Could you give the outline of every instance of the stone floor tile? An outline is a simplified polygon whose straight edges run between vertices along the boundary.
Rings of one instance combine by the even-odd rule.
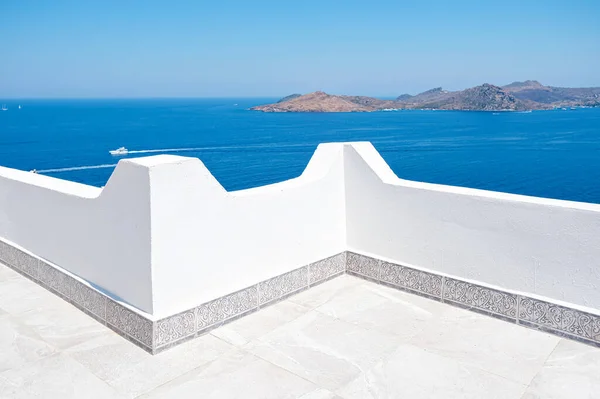
[[[525,390],[526,386],[449,358],[441,356],[411,345],[401,345],[393,354],[380,361],[373,367],[357,376],[353,381],[336,391],[345,399],[388,399],[411,398],[444,399],[519,399]]]
[[[522,399],[595,399],[600,397],[600,349],[575,342],[563,339],[549,357],[539,372],[530,384]]]
[[[403,338],[409,338],[422,331],[429,321],[440,316],[446,310],[447,305],[425,298],[387,287],[364,281],[357,285],[345,289],[326,303],[315,309],[332,317],[339,318],[350,323],[370,329],[375,329],[396,334]]]
[[[248,344],[246,348],[258,356],[332,391],[349,381],[374,364],[385,355],[391,353],[399,343],[398,337],[377,331],[365,329],[315,311],[311,312]]]
[[[106,335],[69,349],[65,352],[97,376],[120,392],[134,397],[149,391],[195,368],[205,364],[232,350],[233,346],[209,334],[198,337],[153,356],[122,338],[112,331],[108,331]]]
[[[23,399],[35,398],[54,399],[107,399],[128,398],[119,394],[107,384],[99,379],[77,362],[65,355],[57,354],[26,365],[22,367],[0,373],[0,398]]]
[[[317,395],[322,394],[317,386],[293,374],[242,350],[235,350],[213,362],[193,370],[182,376],[154,390],[139,398],[191,398],[214,399],[247,399],[251,398],[270,399],[326,399],[328,396],[309,396],[313,393]]]
[[[263,336],[278,327],[301,316],[309,311],[309,309],[301,305],[288,301],[283,301],[260,310],[216,329],[211,332],[214,335],[225,341],[237,346],[242,346],[253,340]]]
[[[56,350],[50,345],[44,341],[30,328],[22,324],[16,319],[9,315],[4,315],[0,317],[0,373],[9,370],[18,368],[46,357],[55,354]]]
[[[20,274],[8,267],[4,265],[0,264],[0,282],[12,279],[19,278]]]
[[[9,314],[16,315],[51,304],[57,303],[63,300],[49,292],[34,282],[29,280],[19,274],[18,277],[5,280],[0,280],[0,308]]]
[[[48,343],[60,349],[66,349],[70,347],[87,341],[103,334],[108,330],[105,326],[67,302],[59,298],[54,298],[58,300],[50,300],[28,311],[20,313],[18,316],[20,322],[31,328]]]
[[[289,298],[289,301],[302,305],[311,309],[313,309],[324,304],[348,288],[361,284],[364,280],[348,275],[343,275],[313,287]]]
[[[411,339],[410,343],[437,354],[463,362],[507,378],[527,386],[561,339],[558,337],[458,308],[447,306],[445,313],[432,320],[423,331]]]

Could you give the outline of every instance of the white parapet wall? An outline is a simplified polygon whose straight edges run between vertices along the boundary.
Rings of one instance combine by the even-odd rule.
[[[351,250],[400,264],[428,270],[440,274],[478,283],[508,291],[594,309],[600,309],[600,205],[540,198],[400,180],[370,143],[357,143],[347,146],[344,155],[347,222],[347,246]]]
[[[395,263],[496,288],[589,309],[600,310],[600,205],[545,199],[399,180],[370,143],[320,144],[301,177],[273,185],[233,192],[226,192],[199,159],[165,155],[120,161],[106,186],[102,189],[0,167],[0,238],[66,270],[112,298],[156,321],[347,250]]]
[[[91,284],[95,288],[154,319],[167,316],[345,251],[345,222],[343,174],[343,146],[320,145],[303,174],[298,178],[273,185],[228,193],[197,158],[164,155],[120,161],[106,186],[102,189],[17,170],[0,168],[0,238],[56,265]]]
[[[303,174],[298,178],[272,185],[234,192],[227,192],[199,160],[194,158],[168,157],[168,161],[151,169],[152,277],[155,315],[163,316],[195,306],[344,251],[345,247],[345,223],[343,165],[343,146],[327,144],[319,146]]]
[[[5,240],[55,264],[86,281],[96,288],[124,301],[136,308],[152,314],[152,279],[150,265],[151,248],[150,227],[149,177],[147,168],[130,161],[121,162],[104,189],[97,188],[22,171],[0,167],[0,237]]]

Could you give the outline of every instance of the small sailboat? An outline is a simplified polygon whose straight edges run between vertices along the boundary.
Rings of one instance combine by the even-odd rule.
[[[128,150],[124,147],[121,147],[115,150],[111,150],[108,152],[112,155],[124,155],[128,154]]]
[[[22,108],[21,105],[18,105],[18,109],[21,109]]]
[[[3,104],[1,110],[3,111],[7,111],[8,109],[5,104]]]

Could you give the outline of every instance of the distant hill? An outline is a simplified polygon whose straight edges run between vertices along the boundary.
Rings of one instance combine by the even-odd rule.
[[[489,84],[478,86],[461,91],[453,92],[446,91],[439,88],[433,89],[399,102],[404,108],[415,109],[465,110],[480,111],[511,111],[528,109],[527,105],[520,101],[510,94],[503,91],[500,87]]]
[[[397,101],[404,101],[416,104],[419,103],[426,103],[432,101],[440,101],[441,99],[449,97],[450,92],[442,89],[442,87],[437,87],[418,94],[413,96],[405,94],[397,98]]]
[[[250,109],[266,112],[358,112],[373,111],[378,108],[366,105],[362,105],[356,102],[351,101],[341,96],[330,95],[320,91],[308,94],[284,101],[266,105],[253,107]]]
[[[301,94],[295,93],[297,94],[292,94],[287,96],[283,98],[276,102],[279,103],[280,103],[288,101],[301,96],[303,95]]]
[[[536,103],[547,104],[555,107],[578,106],[600,106],[600,87],[592,88],[568,88],[545,86],[536,81],[529,80],[524,82],[514,82],[501,88],[510,93],[520,100],[529,101]]]
[[[533,79],[521,82],[515,82],[501,87],[486,83],[482,85],[459,91],[448,91],[438,87],[416,95],[404,94],[393,100],[385,100],[363,96],[332,95],[319,91],[303,95],[295,94],[283,98],[276,103],[252,107],[252,110],[267,112],[365,112],[394,109],[429,109],[452,110],[487,111],[507,111],[551,109],[559,107],[588,106],[600,106],[600,88],[565,88],[545,86]]]

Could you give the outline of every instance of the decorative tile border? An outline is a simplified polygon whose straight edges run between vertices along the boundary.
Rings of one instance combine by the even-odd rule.
[[[600,317],[595,315],[535,299],[527,297],[519,296],[519,323],[529,324],[561,332],[575,337],[581,339],[594,341],[600,344]]]
[[[154,333],[154,345],[157,347],[161,347],[178,341],[196,333],[197,329],[196,315],[195,308],[158,321]]]
[[[437,298],[441,296],[442,288],[442,277],[437,275],[417,270],[386,262],[381,262],[380,281],[390,284],[394,286],[429,296],[432,296]]]
[[[309,281],[309,286],[311,286],[327,280],[334,276],[345,273],[346,269],[346,252],[339,254],[322,260],[308,265]]]
[[[518,299],[516,295],[495,290],[485,287],[445,277],[444,280],[444,285],[443,300],[453,302],[483,311],[492,313],[516,320],[517,316]]]
[[[258,287],[255,285],[232,294],[222,297],[201,305],[195,308],[196,331],[202,331],[219,324],[227,320],[236,316],[258,308]]]
[[[423,296],[446,303],[528,327],[600,347],[600,316],[531,298],[497,290],[460,280],[434,274],[396,264],[390,263],[348,251],[347,273],[364,279]]]
[[[157,321],[154,333],[154,353],[156,353],[204,333],[259,309],[282,300],[311,286],[315,285],[344,273],[346,268],[346,253],[344,252],[259,283],[255,285],[242,290],[216,299],[184,312]]]
[[[48,263],[0,240],[0,261],[64,299],[150,353],[155,354],[285,298],[342,274],[347,273],[364,279],[525,326],[600,347],[600,316],[528,297],[518,295],[388,262],[351,252],[343,252],[216,299],[180,313],[154,322],[111,298],[65,273]]]
[[[77,304],[77,306],[81,308],[102,320],[106,320],[106,313],[107,303],[109,300],[106,296],[78,281],[73,279],[72,287],[69,298],[71,302]]]
[[[380,280],[380,265],[381,261],[376,259],[361,255],[351,252],[347,252],[347,263],[346,267],[347,271],[362,276],[367,277],[371,279]]]
[[[346,267],[346,252],[341,253],[270,279],[172,316],[157,321],[153,321],[130,309],[104,294],[74,278],[44,260],[28,254],[0,240],[0,261],[16,271],[64,299],[141,348],[153,354],[157,353],[264,307],[286,298],[309,287],[345,273]]]
[[[74,279],[45,262],[40,260],[38,263],[38,281],[43,285],[58,294],[64,298],[70,298],[74,283]]]
[[[279,276],[267,280],[258,284],[258,297],[260,306],[267,304],[272,301],[275,301],[295,292],[308,287],[308,265]]]
[[[134,312],[112,300],[108,300],[106,308],[106,323],[139,342],[147,348],[153,348],[153,334],[154,322]]]

